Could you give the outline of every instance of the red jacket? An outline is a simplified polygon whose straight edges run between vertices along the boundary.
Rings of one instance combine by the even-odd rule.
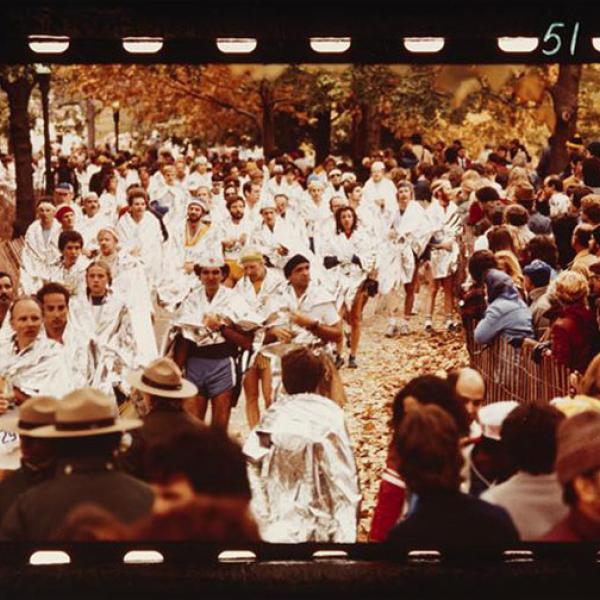
[[[571,305],[564,307],[551,327],[552,348],[552,354],[557,361],[571,369],[584,373],[594,354],[597,332],[597,325],[593,313],[582,303]]]
[[[403,513],[406,499],[406,486],[399,473],[395,470],[392,452],[388,450],[388,455],[386,461],[386,467],[382,474],[369,536],[369,540],[375,542],[380,542],[386,540],[390,531],[400,519]]]

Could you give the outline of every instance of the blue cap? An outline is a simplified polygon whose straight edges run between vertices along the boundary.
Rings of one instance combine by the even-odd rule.
[[[523,268],[523,274],[529,277],[533,284],[537,287],[542,287],[549,284],[552,272],[551,266],[539,259],[535,259]]]

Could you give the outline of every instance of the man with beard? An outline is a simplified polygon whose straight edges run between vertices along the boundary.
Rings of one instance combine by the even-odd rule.
[[[205,251],[206,247],[213,244],[216,235],[214,226],[210,223],[204,222],[204,218],[207,214],[207,206],[203,201],[197,198],[191,198],[187,204],[187,218],[182,227],[178,227],[173,237],[175,243],[178,247],[180,258],[183,259],[183,269],[186,274],[191,274],[198,257]]]
[[[9,309],[14,299],[15,293],[12,277],[7,272],[0,272],[0,346],[12,333],[8,316]]]
[[[214,225],[203,222],[208,213],[206,204],[198,197],[193,197],[188,200],[187,211],[187,219],[182,223],[173,225],[172,234],[167,245],[165,262],[173,267],[167,272],[162,274],[162,280],[157,289],[160,301],[166,305],[173,307],[182,301],[193,287],[197,284],[197,279],[193,273],[194,267],[198,259],[207,248],[215,244],[218,234]]]
[[[244,199],[240,196],[235,196],[227,205],[229,216],[221,224],[218,231],[218,236],[221,242],[226,263],[229,268],[229,274],[225,283],[229,287],[233,287],[240,279],[243,275],[243,268],[240,264],[240,256],[242,251],[248,240],[251,229],[251,223],[245,217],[245,204]]]
[[[67,356],[67,363],[73,374],[73,383],[75,387],[83,387],[90,384],[94,375],[93,358],[96,350],[89,336],[75,324],[73,320],[69,318],[69,305],[70,295],[67,289],[60,284],[52,282],[44,285],[37,293],[36,297],[41,305],[45,332],[47,337],[64,346]]]

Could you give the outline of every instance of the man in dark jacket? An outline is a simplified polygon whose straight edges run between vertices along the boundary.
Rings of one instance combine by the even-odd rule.
[[[459,445],[460,441],[458,429],[451,416],[440,407],[433,405],[421,405],[416,401],[410,404],[397,432],[396,445],[400,473],[411,493],[416,495],[414,507],[405,519],[393,528],[388,539],[408,547],[423,547],[438,549],[462,547],[503,546],[518,541],[518,534],[508,514],[505,510],[463,493],[459,491],[463,460]]]
[[[57,456],[55,476],[50,480],[33,487],[19,497],[8,510],[0,526],[0,539],[14,541],[34,540],[39,541],[52,539],[70,510],[83,503],[93,503],[114,515],[119,520],[125,523],[134,522],[150,511],[153,501],[153,491],[147,484],[119,471],[114,460],[123,432],[142,426],[141,420],[119,418],[115,400],[92,388],[82,388],[67,395],[60,401],[56,411],[54,424],[35,429],[30,432],[31,437],[52,440]]]
[[[54,398],[49,396],[36,396],[27,400],[20,406],[18,417],[4,416],[0,422],[0,429],[10,434],[18,434],[21,454],[21,466],[9,474],[0,484],[0,520],[17,497],[31,487],[52,477],[54,472],[55,458],[52,446],[47,440],[30,437],[30,432],[39,427],[50,425],[54,422],[54,416],[58,401]]]
[[[143,419],[143,426],[132,433],[132,444],[121,460],[125,469],[132,474],[143,479],[147,479],[144,464],[147,450],[156,444],[168,442],[173,435],[202,431],[206,428],[205,424],[184,409],[184,400],[195,397],[198,392],[197,387],[191,382],[183,378],[181,371],[175,362],[169,358],[162,357],[155,360],[144,369],[130,374],[128,380],[131,386],[143,393],[144,402],[149,412]]]

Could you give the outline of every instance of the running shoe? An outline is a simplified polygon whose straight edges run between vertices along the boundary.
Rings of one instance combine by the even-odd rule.
[[[410,328],[408,323],[406,320],[402,320],[399,325],[398,328],[398,333],[401,335],[406,335],[410,333]]]
[[[359,368],[358,367],[355,357],[351,355],[350,354],[348,361],[348,365],[347,363],[348,368],[353,369]]]
[[[433,330],[432,318],[428,317],[425,319],[424,328],[426,332],[432,332]]]
[[[395,322],[390,321],[388,324],[384,334],[386,338],[392,338],[396,336],[398,332],[398,328]]]
[[[456,322],[451,319],[447,319],[445,323],[446,328],[449,332],[453,332],[457,330],[457,326]]]
[[[337,369],[341,369],[344,365],[344,359],[342,355],[336,354],[335,357],[335,365]]]

